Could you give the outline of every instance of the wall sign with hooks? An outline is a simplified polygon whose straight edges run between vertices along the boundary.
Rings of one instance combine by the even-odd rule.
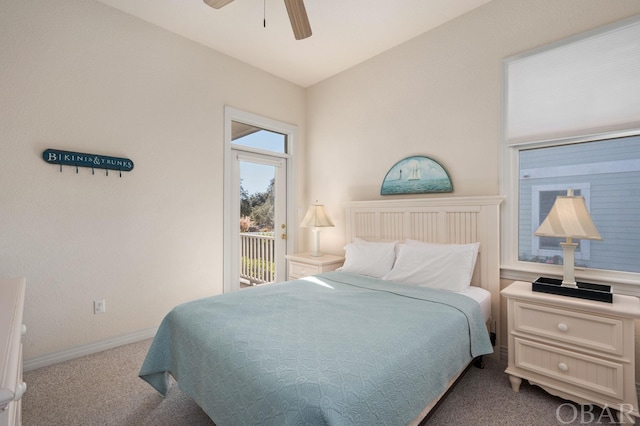
[[[132,170],[134,166],[133,160],[126,158],[115,157],[66,151],[51,149],[46,149],[42,155],[44,161],[51,164],[59,165],[61,173],[63,165],[74,166],[77,174],[79,167],[91,168],[94,175],[96,169],[104,169],[107,177],[110,169],[118,171],[121,177],[123,171],[128,172]]]

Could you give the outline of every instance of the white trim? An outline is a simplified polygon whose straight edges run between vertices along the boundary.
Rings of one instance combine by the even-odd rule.
[[[29,371],[88,355],[100,352],[143,340],[149,339],[154,337],[158,328],[155,327],[106,339],[86,345],[81,346],[25,360],[23,364],[24,371]]]
[[[604,174],[630,172],[636,172],[640,171],[640,160],[636,159],[626,159],[628,160],[605,161],[575,165],[563,166],[545,167],[526,169],[520,170],[520,178],[526,178],[531,179],[535,178],[588,176],[600,174]]]
[[[292,225],[296,222],[296,191],[295,160],[294,156],[298,139],[298,127],[293,125],[237,109],[229,106],[225,106],[224,115],[224,162],[223,185],[223,243],[224,247],[223,274],[223,292],[227,293],[233,291],[232,274],[233,269],[240,270],[235,268],[232,253],[239,253],[239,248],[232,243],[233,239],[230,233],[238,228],[232,221],[233,212],[232,193],[234,174],[234,155],[243,150],[243,155],[247,155],[251,152],[283,158],[286,162],[287,171],[286,176],[286,195],[287,199],[286,214],[287,237],[286,244],[286,252],[282,255],[295,252],[295,246],[297,227]],[[287,151],[285,155],[278,153],[242,146],[232,146],[232,121],[241,122],[268,130],[287,135]]]
[[[273,157],[288,158],[292,156],[288,153],[279,153],[279,152],[262,149],[257,148],[231,144],[231,150],[235,152],[248,154],[253,153],[260,155],[265,155]],[[238,120],[233,120],[236,121]]]
[[[268,154],[266,156],[262,154],[252,153],[236,152],[236,158],[241,161],[245,161],[269,166],[278,167],[282,167],[284,159],[280,157],[275,157]]]

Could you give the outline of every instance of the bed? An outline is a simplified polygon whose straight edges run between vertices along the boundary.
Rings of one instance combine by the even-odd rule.
[[[170,375],[176,379],[181,389],[196,401],[218,426],[242,424],[289,425],[417,425],[475,357],[494,353],[487,328],[494,328],[499,299],[498,240],[499,197],[454,198],[357,202],[346,204],[346,261],[343,270],[202,299],[177,306],[163,319],[139,375],[163,395],[167,393]],[[465,263],[471,255],[473,266],[458,275],[472,285],[453,291],[422,284],[423,262],[415,263],[415,254],[438,253],[446,246],[446,252],[464,251]],[[440,282],[456,281],[458,276],[445,272]],[[380,266],[389,261],[375,256],[392,257],[390,268]],[[429,283],[438,282],[437,278],[429,277]]]

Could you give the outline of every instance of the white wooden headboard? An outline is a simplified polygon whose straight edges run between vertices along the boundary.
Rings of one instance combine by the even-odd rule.
[[[492,300],[491,331],[496,332],[496,344],[493,356],[499,359],[500,351],[500,230],[499,212],[503,196],[477,196],[475,197],[457,197],[358,201],[345,203],[346,211],[346,241],[350,242],[356,237],[367,239],[403,241],[409,239],[435,243],[450,243],[461,244],[479,242],[480,246],[472,284],[490,291]]]

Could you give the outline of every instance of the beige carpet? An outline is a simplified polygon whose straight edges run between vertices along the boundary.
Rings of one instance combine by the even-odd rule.
[[[28,426],[146,425],[179,426],[213,425],[213,423],[193,401],[183,394],[174,382],[166,398],[162,398],[149,384],[136,377],[150,343],[150,339],[25,373],[28,389],[23,399],[23,425]],[[525,425],[594,424],[602,425],[615,424],[607,411],[596,409],[581,418],[591,421],[581,423],[580,407],[548,394],[524,381],[518,394],[511,391],[508,378],[503,372],[505,367],[504,363],[487,360],[485,370],[471,367],[427,421],[426,425]]]

